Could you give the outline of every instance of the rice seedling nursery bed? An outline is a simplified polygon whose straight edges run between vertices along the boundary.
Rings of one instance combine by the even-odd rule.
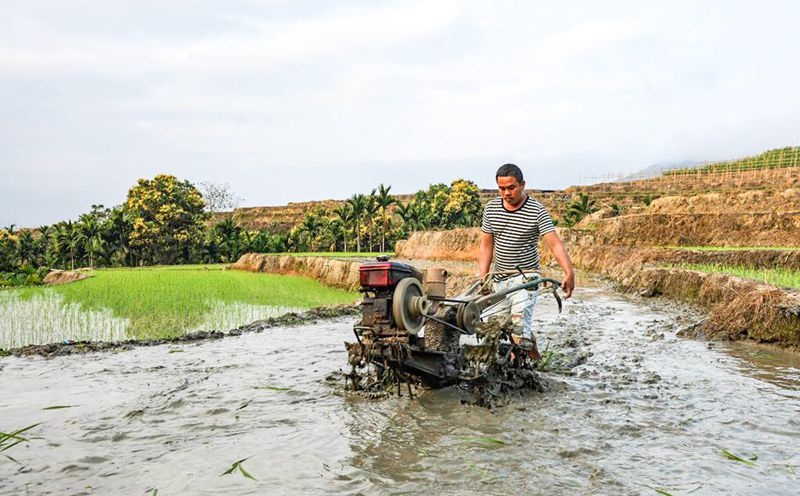
[[[775,268],[750,268],[746,267],[712,264],[674,264],[669,267],[683,269],[694,270],[707,273],[722,273],[753,280],[767,284],[787,288],[796,289],[800,289],[800,270]]]
[[[95,270],[90,278],[74,283],[51,287],[32,287],[0,291],[0,349],[9,349],[26,345],[70,341],[117,341],[127,339],[156,339],[176,337],[193,330],[226,330],[258,320],[320,306],[356,302],[357,293],[327,287],[310,278],[225,270],[224,264]]]
[[[800,250],[800,247],[772,246],[669,246],[665,248],[681,251],[718,251],[722,252],[733,251],[796,251]]]

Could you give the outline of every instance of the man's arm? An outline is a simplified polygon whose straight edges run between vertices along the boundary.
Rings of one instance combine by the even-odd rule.
[[[481,233],[480,248],[478,262],[480,277],[483,278],[489,272],[493,256],[493,252],[494,244],[493,235],[489,233],[483,232]]]
[[[551,231],[542,237],[549,248],[557,262],[564,272],[564,277],[561,287],[565,294],[565,299],[570,298],[575,286],[574,277],[574,270],[571,260],[561,239],[555,231]]]

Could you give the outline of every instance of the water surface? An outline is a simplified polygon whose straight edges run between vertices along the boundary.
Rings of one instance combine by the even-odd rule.
[[[549,374],[554,387],[547,393],[528,395],[494,412],[461,404],[455,391],[432,391],[410,401],[407,397],[376,400],[337,396],[325,377],[347,363],[342,341],[351,340],[353,319],[255,333],[208,342],[69,357],[0,359],[0,430],[6,431],[40,422],[30,433],[35,439],[8,451],[20,464],[0,459],[0,492],[12,494],[147,494],[157,487],[159,494],[411,494],[429,491],[439,494],[654,494],[799,494],[800,486],[800,369],[795,355],[677,338],[675,332],[698,319],[691,311],[671,305],[617,295],[602,287],[580,289],[559,317],[552,300],[542,299],[537,308],[541,346],[563,354],[562,361],[580,363],[570,375]],[[258,480],[247,479],[239,472],[220,477],[235,461],[246,458],[243,467]],[[753,460],[748,464],[728,459],[722,450]],[[71,408],[42,410],[55,405]]]

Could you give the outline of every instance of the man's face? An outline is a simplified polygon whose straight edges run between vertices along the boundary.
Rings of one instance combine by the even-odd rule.
[[[499,176],[497,179],[497,183],[500,195],[507,204],[514,207],[518,205],[522,202],[524,195],[524,191],[525,181],[518,182],[516,178],[512,176]]]

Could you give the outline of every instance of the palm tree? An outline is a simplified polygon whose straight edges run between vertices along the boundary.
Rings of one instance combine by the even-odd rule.
[[[590,200],[588,194],[580,193],[578,199],[569,204],[567,213],[564,220],[571,226],[578,222],[587,215],[597,211],[596,203],[594,200]]]
[[[228,217],[226,219],[214,226],[214,231],[220,241],[218,246],[220,253],[224,258],[226,262],[231,262],[236,256],[239,250],[240,242],[241,228],[234,222],[232,218]]]
[[[381,183],[378,190],[377,203],[380,209],[382,220],[381,243],[380,251],[385,251],[385,242],[386,232],[388,228],[389,218],[387,214],[387,210],[391,205],[396,203],[396,199],[391,195],[389,193],[391,186],[386,187]]]
[[[31,231],[27,230],[21,232],[18,239],[18,248],[19,258],[22,263],[31,266],[35,265],[36,253],[36,244]]]
[[[366,197],[362,194],[355,194],[347,200],[351,207],[353,212],[352,220],[354,221],[357,240],[357,252],[361,252],[360,232],[361,222],[361,218],[364,213],[366,206]]]
[[[101,239],[100,237],[101,231],[101,227],[96,218],[89,214],[85,214],[79,217],[80,223],[78,226],[84,239],[85,246],[84,247],[89,254],[89,266],[94,268],[94,256],[95,248],[99,247]]]
[[[375,219],[375,215],[378,211],[379,207],[375,194],[377,189],[373,189],[367,197],[365,209],[365,213],[369,222],[368,238],[369,242],[368,251],[372,251],[373,247],[373,238]]]
[[[404,223],[409,223],[412,217],[413,200],[404,204],[398,202],[396,207],[395,212],[398,216],[400,216]]]
[[[71,270],[74,270],[75,266],[75,254],[77,249],[85,238],[78,228],[78,226],[71,221],[67,221],[61,223],[57,228],[56,234],[58,243],[62,249],[68,250]]]
[[[323,225],[323,224],[318,214],[310,211],[304,218],[302,223],[298,227],[298,233],[305,233],[308,246],[310,251],[318,251],[318,246],[317,239],[319,232]]]
[[[334,213],[338,218],[343,236],[343,251],[347,253],[347,236],[350,223],[354,219],[352,205],[346,202],[334,209]]]

